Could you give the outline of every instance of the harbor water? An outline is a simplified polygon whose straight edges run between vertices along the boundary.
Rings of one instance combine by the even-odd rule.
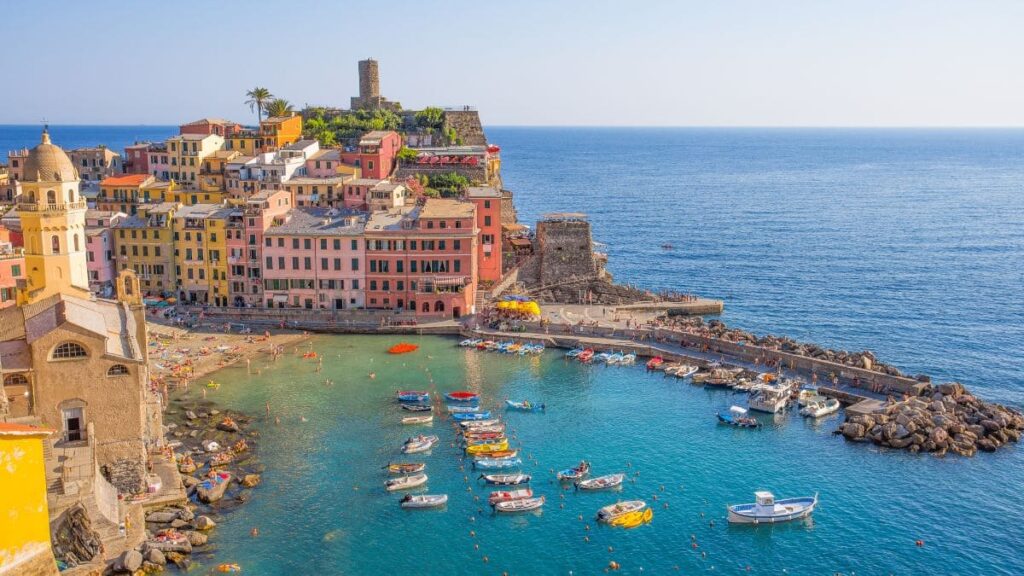
[[[753,574],[1018,574],[1024,572],[1024,560],[1015,551],[1021,543],[1019,481],[1024,462],[1016,446],[972,459],[919,456],[846,442],[833,434],[838,415],[811,422],[795,414],[759,417],[766,427],[755,431],[718,425],[714,412],[745,401],[744,395],[699,387],[635,367],[586,366],[564,359],[561,351],[548,351],[541,357],[522,357],[461,349],[451,337],[414,337],[420,351],[395,357],[385,352],[397,339],[378,336],[317,336],[297,351],[316,350],[323,358],[322,372],[292,349],[274,364],[253,363],[262,373],[247,377],[245,367],[226,369],[215,376],[221,387],[208,392],[209,400],[255,414],[265,472],[251,502],[232,513],[214,532],[218,562],[237,562],[252,574],[342,573],[489,574],[595,574],[615,560],[626,574],[714,573]],[[532,488],[548,500],[541,513],[495,517],[486,507],[486,488],[455,446],[451,423],[437,418],[431,427],[401,426],[396,389],[474,390],[508,422],[511,444],[522,447],[523,471],[533,476]],[[765,488],[780,497],[820,495],[821,505],[810,521],[774,526],[730,526],[725,522],[726,504],[753,501],[753,492]],[[427,487],[414,493],[449,493],[447,508],[431,511],[400,510],[399,494],[385,492],[383,465],[397,461],[426,461]],[[596,475],[624,471],[631,478],[619,492],[578,493],[560,488],[553,473],[583,459],[591,461]],[[607,528],[594,522],[597,509],[617,499],[645,499],[654,509],[653,523],[631,530]],[[401,455],[403,439],[420,432],[439,435],[442,443],[428,455]],[[545,413],[504,412],[505,398],[546,403]]]

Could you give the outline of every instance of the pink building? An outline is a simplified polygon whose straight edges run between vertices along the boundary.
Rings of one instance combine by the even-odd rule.
[[[334,209],[314,208],[297,208],[286,214],[284,222],[269,229],[265,232],[263,250],[264,298],[266,307],[286,307],[328,309],[360,308],[364,306],[365,272],[365,251],[362,237],[366,215]]]
[[[127,214],[121,212],[89,210],[86,214],[86,251],[90,290],[99,295],[106,297],[112,294],[113,287],[112,283],[117,274],[114,253],[113,237],[111,228],[123,219],[127,218]]]
[[[282,190],[266,190],[250,196],[241,207],[228,218],[226,246],[229,266],[228,273],[230,302],[236,307],[259,307],[264,305],[263,274],[263,246],[266,231],[277,222],[283,222],[286,214],[293,208],[289,192]]]
[[[149,164],[151,143],[147,142],[137,143],[125,147],[125,151],[123,165],[123,171],[127,174],[150,174]]]
[[[477,230],[475,226],[475,208],[473,203],[449,199],[429,199],[421,206],[406,207],[373,213],[366,225],[366,308],[415,310],[418,316],[455,318],[475,312],[475,297],[477,285]]]
[[[369,179],[381,179],[389,177],[395,167],[397,155],[402,146],[401,136],[397,132],[389,131],[371,131],[363,136],[355,149],[341,151],[340,158],[343,163],[353,165],[360,168],[362,176]]]
[[[356,210],[369,211],[369,206],[370,190],[379,184],[388,182],[386,180],[363,178],[348,180],[344,186],[344,192],[342,203],[343,207]]]
[[[321,149],[310,156],[306,161],[306,172],[308,177],[319,178],[338,176],[338,168],[342,163],[340,159],[340,151],[336,149]]]
[[[9,242],[0,243],[0,309],[16,305],[16,294],[17,280],[25,278],[25,261],[22,249],[13,247]]]
[[[494,283],[501,279],[503,270],[502,253],[501,191],[492,187],[469,187],[466,193],[466,198],[476,206],[476,223],[480,233],[477,256],[478,274],[480,282]]]
[[[179,126],[179,134],[217,135],[226,138],[240,132],[243,128],[240,124],[227,120],[216,118],[204,118],[199,120],[187,123]]]
[[[148,166],[148,172],[158,179],[165,180],[170,180],[170,164],[166,143],[153,143],[148,146],[147,150],[149,155]]]

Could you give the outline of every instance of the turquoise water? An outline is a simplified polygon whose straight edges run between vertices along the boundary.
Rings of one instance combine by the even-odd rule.
[[[1018,490],[1023,461],[1016,447],[968,460],[878,452],[874,447],[848,444],[832,434],[837,416],[813,424],[794,415],[762,418],[767,427],[757,432],[717,426],[713,413],[743,399],[729,392],[704,389],[634,367],[588,367],[564,360],[558,351],[526,359],[460,349],[454,340],[438,337],[412,338],[422,349],[410,355],[390,356],[384,352],[396,340],[384,337],[321,336],[311,342],[324,359],[323,373],[315,373],[315,363],[290,354],[251,378],[236,367],[217,374],[222,387],[210,393],[211,400],[256,414],[266,471],[252,501],[231,514],[213,533],[219,561],[239,562],[249,574],[405,573],[420,574],[593,574],[615,559],[627,574],[697,573],[754,574],[1021,574],[1024,568],[1018,523],[1024,514]],[[534,475],[533,489],[549,499],[541,514],[493,516],[474,498],[488,493],[461,464],[450,425],[438,422],[428,429],[443,441],[430,455],[401,457],[398,449],[405,437],[424,428],[402,426],[393,393],[398,389],[479,390],[486,405],[501,412],[526,456],[523,470]],[[729,527],[724,520],[726,503],[750,502],[756,489],[772,489],[779,497],[820,494],[821,506],[810,522],[771,527]],[[399,495],[384,492],[382,465],[395,460],[427,461],[429,493],[449,493],[449,505],[440,511],[406,511],[398,508]],[[560,491],[550,470],[566,468],[584,457],[592,462],[596,474],[624,471],[635,475],[619,494]],[[598,508],[619,499],[644,498],[655,507],[652,524],[630,531],[599,526],[592,518]],[[544,401],[547,414],[503,412],[504,398]],[[263,413],[267,401],[281,421],[278,426]]]

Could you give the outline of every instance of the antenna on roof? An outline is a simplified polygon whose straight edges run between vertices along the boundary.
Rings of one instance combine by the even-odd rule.
[[[44,132],[48,132],[48,121],[46,118],[42,118],[40,122],[43,124]]]

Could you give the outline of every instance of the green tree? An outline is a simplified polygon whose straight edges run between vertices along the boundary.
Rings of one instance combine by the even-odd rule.
[[[294,108],[288,100],[279,98],[276,98],[267,103],[265,110],[268,116],[268,117],[289,116],[294,112]]]
[[[429,187],[438,190],[443,197],[454,196],[461,194],[468,188],[469,182],[468,178],[455,172],[448,172],[444,173],[431,175],[429,179]]]
[[[257,113],[258,121],[262,120],[262,112],[266,110],[265,105],[274,97],[267,88],[257,87],[250,90],[246,94],[248,99],[244,102],[249,106],[251,111],[255,111]]]
[[[439,129],[443,126],[444,120],[444,113],[442,109],[437,107],[427,107],[415,114],[414,118],[417,125],[429,129]]]
[[[322,147],[332,147],[337,145],[337,141],[336,134],[332,131],[326,129],[316,134],[316,137]]]
[[[413,162],[417,159],[419,154],[416,150],[403,146],[397,154],[397,158],[402,161],[407,162]]]

